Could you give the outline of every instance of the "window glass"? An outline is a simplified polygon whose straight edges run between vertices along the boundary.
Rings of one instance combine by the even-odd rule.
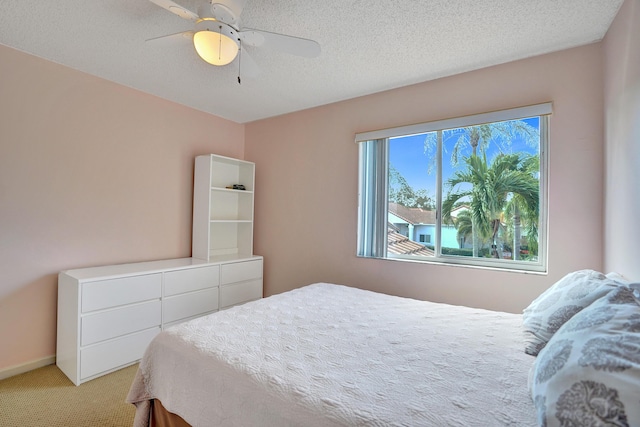
[[[426,236],[435,233],[436,221],[436,193],[435,172],[428,170],[432,166],[433,157],[428,154],[426,149],[430,134],[419,134],[417,135],[389,138],[388,145],[388,218],[389,226],[413,242],[421,243],[430,251],[419,251],[412,245],[405,245],[406,251],[397,250],[391,251],[398,255],[434,257],[433,246],[427,246]],[[388,246],[401,245],[390,231]]]
[[[378,175],[378,188],[387,186],[369,199],[372,205],[386,207],[384,214],[378,213],[376,221],[378,234],[385,233],[386,239],[378,235],[378,246],[368,256],[493,266],[529,270],[543,270],[546,264],[540,249],[544,247],[546,217],[545,166],[547,114],[466,126],[451,127],[419,133],[392,135],[362,143],[376,146],[378,167],[367,167],[368,173]],[[367,192],[362,162],[368,161],[361,157],[361,196]],[[360,207],[360,233],[362,233],[362,215],[367,216],[367,210]],[[386,220],[386,228],[379,222]]]

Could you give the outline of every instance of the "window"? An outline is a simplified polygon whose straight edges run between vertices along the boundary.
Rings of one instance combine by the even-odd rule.
[[[419,242],[422,243],[431,243],[431,235],[420,234],[419,237]]]
[[[355,137],[360,149],[359,191],[358,255],[366,257],[404,259],[419,261],[471,265],[534,271],[546,271],[546,230],[548,117],[551,113],[551,103],[359,134]]]

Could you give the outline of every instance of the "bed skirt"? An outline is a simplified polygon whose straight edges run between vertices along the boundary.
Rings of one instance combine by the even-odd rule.
[[[170,412],[164,408],[158,399],[152,399],[150,402],[150,414],[149,427],[192,427],[179,416]]]

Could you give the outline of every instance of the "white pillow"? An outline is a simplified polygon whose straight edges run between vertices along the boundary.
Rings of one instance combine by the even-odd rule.
[[[574,316],[559,329],[536,359],[531,387],[539,424],[546,427],[565,426],[640,426],[640,307],[633,298],[632,290],[626,287],[619,287]]]
[[[634,298],[637,303],[640,304],[640,282],[636,283],[630,283],[628,286],[631,290]]]
[[[525,353],[536,356],[561,326],[577,313],[618,286],[614,280],[606,277],[603,273],[592,270],[580,270],[568,274],[548,289],[531,303],[523,312],[523,324],[525,344]]]
[[[624,285],[626,285],[625,286],[629,284],[629,280],[620,274],[616,272],[611,272],[606,274],[606,277],[613,280],[619,284]]]

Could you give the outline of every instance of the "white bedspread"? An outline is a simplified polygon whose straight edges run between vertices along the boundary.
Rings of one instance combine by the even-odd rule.
[[[396,297],[330,284],[315,284],[197,319],[164,331],[153,340],[146,352],[127,400],[137,405],[135,426],[146,426],[148,421],[148,398],[158,398],[166,408],[194,426],[529,426],[536,425],[533,406],[527,388],[527,376],[534,359],[523,352],[520,315],[432,303]]]

